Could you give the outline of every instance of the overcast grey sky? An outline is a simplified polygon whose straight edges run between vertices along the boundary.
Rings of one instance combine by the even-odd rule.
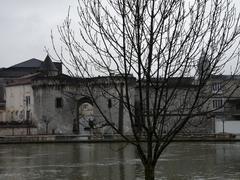
[[[44,59],[46,55],[45,47],[52,49],[50,37],[51,30],[56,31],[57,25],[61,25],[66,15],[70,4],[73,9],[76,8],[77,0],[12,0],[0,0],[0,20],[1,24],[0,33],[0,67],[8,67],[15,64],[32,58]],[[237,8],[240,9],[240,0],[233,0],[235,3]]]
[[[0,20],[1,24],[0,33],[0,67],[7,67],[22,61],[27,60],[33,58],[44,59],[46,55],[46,51],[44,49],[45,46],[51,48],[51,42],[50,38],[51,30],[57,30],[57,25],[61,25],[63,21],[67,14],[69,5],[73,6],[77,4],[76,0],[11,0],[0,0],[1,3],[0,8]]]

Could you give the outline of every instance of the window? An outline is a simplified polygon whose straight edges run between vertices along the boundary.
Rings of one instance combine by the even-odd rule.
[[[14,119],[14,112],[12,110],[11,115],[11,121],[15,120]]]
[[[26,111],[26,120],[29,121],[30,119],[30,110]]]
[[[222,99],[216,99],[214,100],[213,101],[213,108],[219,108],[223,106],[223,102]]]
[[[237,103],[236,106],[236,110],[240,110],[240,103]]]
[[[63,104],[63,102],[62,98],[56,98],[56,103],[55,101],[56,108],[62,108]]]
[[[30,96],[26,96],[26,106],[28,107],[29,106],[31,102],[30,101]]]
[[[24,111],[23,110],[19,112],[19,119],[22,120],[23,120],[24,116]]]
[[[222,93],[222,86],[220,82],[216,82],[212,84],[212,92],[215,93]]]
[[[108,108],[112,108],[112,100],[110,99],[108,99]]]

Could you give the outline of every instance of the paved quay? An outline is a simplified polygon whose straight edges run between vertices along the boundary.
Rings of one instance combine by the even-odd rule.
[[[22,143],[75,143],[92,143],[117,142],[125,142],[127,141],[120,136],[118,135],[113,135],[97,137],[93,136],[85,135],[25,135],[21,136],[17,135],[19,136],[0,136],[0,144]],[[231,142],[240,141],[240,135],[235,136],[227,135],[197,135],[191,136],[187,135],[189,136],[179,136],[175,137],[174,141],[177,142],[201,142],[208,141],[212,142],[217,141],[226,141]],[[132,136],[128,136],[129,140],[134,138]],[[142,142],[145,142],[144,138],[142,138]]]

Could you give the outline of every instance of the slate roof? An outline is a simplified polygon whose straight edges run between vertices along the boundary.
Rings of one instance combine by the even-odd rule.
[[[47,71],[58,71],[58,70],[54,64],[49,56],[47,55],[44,61],[41,65],[41,66],[39,70],[42,71],[46,72]]]
[[[0,72],[0,77],[3,78],[12,78],[19,77],[29,74],[37,72],[39,68],[6,68],[5,70],[1,71]]]
[[[44,68],[45,69],[53,69],[54,71],[58,71],[59,74],[63,73],[62,72],[62,64],[58,62],[52,62],[50,58],[48,55],[45,59],[48,62],[44,62],[38,59],[34,58],[28,60],[6,68],[0,68],[0,78],[15,78],[38,72],[43,66]],[[50,60],[51,62],[49,62]]]
[[[9,68],[31,68],[29,67],[34,68],[39,68],[41,66],[42,62],[42,61],[38,59],[33,58],[29,60],[28,60],[12,66]]]

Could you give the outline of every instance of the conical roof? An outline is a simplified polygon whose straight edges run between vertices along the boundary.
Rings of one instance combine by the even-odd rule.
[[[50,55],[47,55],[43,63],[41,64],[40,71],[47,72],[58,71],[58,70],[54,64],[49,56]]]

